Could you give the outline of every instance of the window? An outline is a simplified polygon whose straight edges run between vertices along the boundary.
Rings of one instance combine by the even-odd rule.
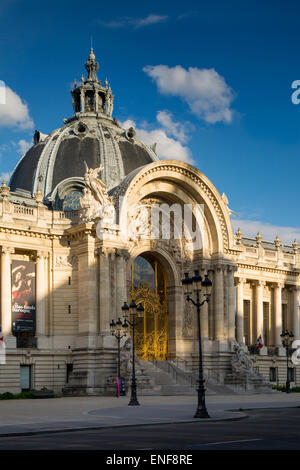
[[[20,368],[20,386],[22,391],[29,391],[31,387],[31,366],[29,365],[21,365]]]
[[[286,331],[288,329],[287,320],[287,304],[282,304],[282,331]]]
[[[270,367],[269,374],[269,381],[272,382],[276,382],[277,378],[277,371],[276,367]]]
[[[71,314],[71,305],[68,305],[68,313]]]
[[[70,374],[72,373],[73,369],[73,364],[69,363],[67,363],[66,366],[66,383],[69,383]]]
[[[244,332],[245,342],[247,346],[249,346],[251,341],[250,332],[250,300],[244,300]]]
[[[269,303],[267,302],[263,302],[263,342],[264,346],[268,346],[269,345],[268,341],[269,325]]]
[[[294,382],[295,380],[295,372],[294,374],[295,369],[293,368],[288,368],[288,378],[290,382]]]
[[[69,211],[78,210],[80,207],[80,199],[83,195],[81,191],[77,189],[75,189],[71,191],[64,197],[63,204],[63,208],[62,206],[63,211]]]
[[[69,275],[68,280],[68,285],[71,285],[71,278]]]

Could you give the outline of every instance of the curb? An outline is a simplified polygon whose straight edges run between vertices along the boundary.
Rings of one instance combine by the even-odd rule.
[[[250,408],[249,407],[240,409],[229,409],[225,411],[232,412],[238,412],[242,413],[246,411],[259,411],[279,409],[281,410],[286,409],[296,409],[300,408],[300,405],[293,405],[289,406],[284,406],[280,407],[276,406],[260,407]]]
[[[106,429],[113,429],[120,428],[161,426],[173,424],[184,424],[188,423],[199,424],[209,423],[223,421],[237,421],[242,420],[247,418],[249,416],[247,414],[239,411],[233,411],[240,416],[234,416],[218,418],[201,419],[193,420],[169,421],[161,423],[162,422],[146,423],[130,424],[108,425],[86,426],[70,428],[62,428],[43,430],[16,432],[8,432],[4,433],[0,432],[0,437],[11,437],[49,434],[64,433],[83,431],[90,431]]]

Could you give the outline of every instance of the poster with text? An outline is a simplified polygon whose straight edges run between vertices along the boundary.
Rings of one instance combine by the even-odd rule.
[[[31,261],[17,260],[12,260],[12,310],[13,332],[16,333],[35,333],[35,328],[36,299],[35,296],[35,263]]]

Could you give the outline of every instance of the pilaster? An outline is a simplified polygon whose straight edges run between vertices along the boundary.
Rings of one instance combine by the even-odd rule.
[[[11,292],[11,254],[14,253],[14,248],[7,246],[2,246],[1,249],[1,323],[2,333],[4,337],[5,337],[11,334],[12,324],[12,315]]]

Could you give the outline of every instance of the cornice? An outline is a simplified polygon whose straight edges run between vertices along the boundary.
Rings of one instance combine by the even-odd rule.
[[[247,269],[254,271],[261,271],[275,273],[286,275],[299,276],[300,272],[291,271],[273,267],[275,268],[270,267],[253,265],[240,263],[236,263],[236,264],[238,268]]]
[[[4,227],[0,227],[0,234],[2,233],[11,235],[15,235],[24,236],[30,238],[36,238],[53,240],[54,239],[58,239],[62,238],[63,234],[63,230],[59,235],[59,233],[45,232],[43,232],[35,230],[19,228]]]

